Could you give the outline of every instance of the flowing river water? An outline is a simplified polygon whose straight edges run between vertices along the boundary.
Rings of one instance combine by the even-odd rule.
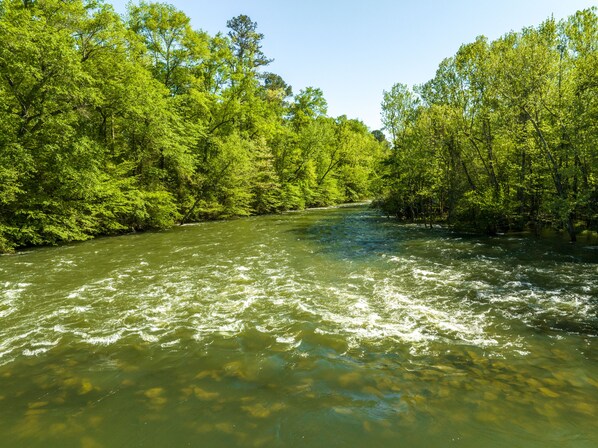
[[[185,226],[170,231],[122,236],[0,257],[0,445],[8,447],[323,447],[597,447],[598,441],[598,249],[595,241],[572,245],[561,239],[539,239],[526,236],[480,237],[399,224],[363,206],[320,210]]]

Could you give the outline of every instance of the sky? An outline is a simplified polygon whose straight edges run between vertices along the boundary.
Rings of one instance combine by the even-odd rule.
[[[266,70],[276,73],[292,86],[295,93],[309,86],[321,88],[328,103],[328,114],[334,117],[342,115],[362,120],[372,130],[381,128],[380,108],[383,92],[399,82],[411,86],[424,83],[433,77],[439,64],[444,58],[453,56],[462,44],[472,42],[478,36],[483,35],[493,40],[510,31],[518,31],[527,26],[535,26],[552,16],[556,19],[565,18],[578,10],[598,5],[598,0],[342,0],[160,0],[178,7],[190,17],[193,28],[203,30],[213,35],[219,32],[227,33],[226,21],[238,15],[245,14],[258,24],[258,31],[265,35],[262,48],[267,57],[275,59]],[[127,0],[107,0],[120,13],[125,13]]]

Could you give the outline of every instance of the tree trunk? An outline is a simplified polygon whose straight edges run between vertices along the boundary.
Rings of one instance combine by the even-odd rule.
[[[569,233],[571,242],[576,242],[577,240],[575,228],[573,219],[573,215],[571,212],[568,217],[567,224],[568,233]]]

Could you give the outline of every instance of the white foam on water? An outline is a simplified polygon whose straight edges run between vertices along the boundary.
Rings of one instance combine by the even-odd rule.
[[[3,303],[12,304],[17,299],[19,299],[26,290],[31,284],[27,283],[23,283],[17,282],[14,283],[10,282],[5,282],[2,289],[0,291],[0,305],[5,304]]]
[[[7,307],[6,309],[0,310],[0,319],[3,318],[7,317],[14,313],[16,310],[13,304],[11,303],[3,302],[5,303],[0,304],[0,306]]]
[[[43,347],[45,348],[39,348],[34,350],[26,349],[22,351],[23,355],[29,357],[38,356],[49,351],[49,348]]]
[[[432,249],[440,243],[447,258],[428,259],[410,254],[388,253],[348,263],[332,256],[325,258],[315,247],[301,246],[302,253],[313,249],[314,255],[298,262],[288,253],[260,243],[248,256],[226,259],[228,246],[221,242],[222,254],[203,255],[199,249],[179,252],[177,262],[161,266],[136,259],[127,267],[120,267],[76,288],[72,286],[49,299],[31,294],[32,282],[3,281],[4,289],[0,293],[0,319],[10,320],[10,327],[0,327],[0,364],[22,353],[28,356],[40,355],[63,342],[102,345],[130,343],[131,338],[169,348],[189,342],[173,336],[183,328],[194,340],[208,343],[217,336],[243,336],[249,328],[270,335],[287,350],[301,350],[301,330],[315,328],[314,333],[346,340],[351,348],[373,343],[391,352],[397,345],[405,345],[414,354],[429,353],[434,344],[471,345],[498,352],[509,351],[523,356],[528,352],[525,339],[496,329],[498,325],[508,325],[513,321],[533,326],[535,318],[548,315],[575,320],[588,319],[596,309],[595,298],[598,282],[591,267],[584,266],[585,284],[573,292],[566,287],[580,267],[565,265],[561,273],[553,267],[528,267],[516,263],[508,266],[489,255],[468,257],[477,245],[457,240],[425,243]],[[554,279],[556,286],[540,288],[530,277],[531,273]],[[76,267],[74,261],[67,260],[61,266]],[[451,259],[452,253],[458,253],[462,259]],[[311,265],[315,259],[328,264]],[[29,301],[37,306],[23,308]]]
[[[151,334],[146,333],[142,331],[141,330],[138,334],[143,341],[153,343],[159,342],[160,338],[158,336]]]
[[[31,343],[32,348],[33,347],[53,347],[57,345],[58,345],[62,338],[60,337],[52,341],[48,340],[35,341]]]
[[[105,346],[114,344],[122,338],[123,331],[118,331],[109,335],[99,336],[95,336],[84,338],[83,342],[93,345]]]

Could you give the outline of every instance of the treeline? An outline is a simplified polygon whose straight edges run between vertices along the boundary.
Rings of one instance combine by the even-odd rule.
[[[430,223],[443,219],[457,226],[494,233],[499,231],[551,227],[568,231],[573,241],[581,228],[598,229],[598,17],[594,8],[577,13],[565,21],[548,20],[538,27],[512,32],[493,42],[482,37],[460,48],[456,55],[443,61],[433,79],[411,91],[405,85],[397,84],[383,95],[382,113],[384,125],[392,140],[393,153],[386,161],[386,181],[382,204],[386,210],[400,218]]]
[[[192,28],[188,16],[168,4],[143,2],[131,6],[123,19],[109,5],[93,0],[0,0],[0,252],[23,246],[87,239],[96,235],[166,227],[183,222],[265,213],[358,200],[371,195],[371,185],[376,181],[378,161],[386,149],[360,121],[326,116],[327,104],[320,89],[308,87],[295,95],[282,78],[265,70],[271,61],[261,51],[263,36],[249,17],[241,15],[228,21],[228,33],[212,36]]]

